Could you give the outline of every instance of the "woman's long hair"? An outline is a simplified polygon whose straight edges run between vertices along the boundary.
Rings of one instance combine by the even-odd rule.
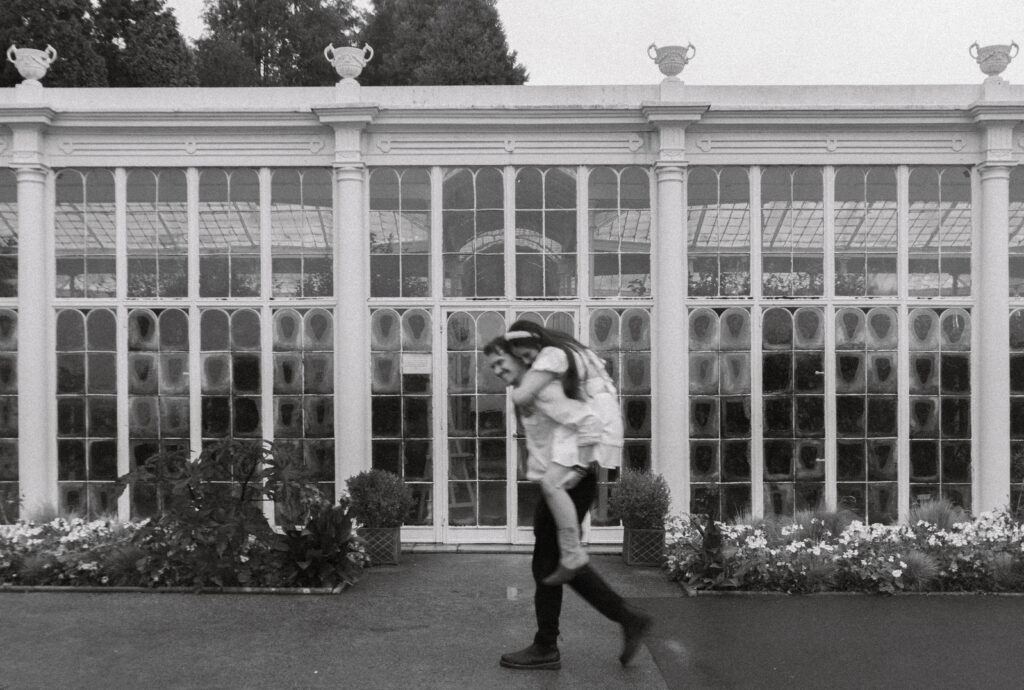
[[[515,345],[534,346],[540,349],[544,347],[554,347],[563,351],[568,361],[568,368],[562,382],[566,396],[578,400],[586,400],[581,387],[581,378],[577,361],[586,361],[588,348],[574,338],[566,334],[548,329],[533,322],[525,320],[517,320],[509,326],[508,332],[523,331],[530,333],[532,337],[528,338],[518,338],[507,342],[510,346]]]

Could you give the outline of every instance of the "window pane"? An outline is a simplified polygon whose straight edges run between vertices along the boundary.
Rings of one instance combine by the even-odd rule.
[[[68,169],[58,172],[56,183],[56,206],[55,211],[56,293],[58,297],[114,297],[116,292],[114,222],[114,184],[112,170],[97,169],[81,171]]]
[[[370,183],[370,235],[371,295],[376,297],[393,296],[407,296],[420,297],[429,295],[430,215],[430,186],[429,171],[418,168],[401,169],[379,168],[372,171]]]
[[[134,169],[127,172],[127,206],[126,211],[128,266],[127,293],[129,297],[182,297],[187,295],[187,196],[185,172],[181,169]]]
[[[765,297],[806,296],[819,296],[823,294],[824,233],[822,173],[821,168],[769,166],[762,171],[762,290]]]
[[[651,245],[650,183],[647,170],[637,167],[617,168],[599,167],[591,170],[588,180],[591,295],[597,297],[649,297],[651,293],[650,265],[649,260]]]
[[[200,171],[199,192],[200,297],[258,296],[260,292],[259,248],[260,244],[259,185],[257,171],[249,169],[204,169]]]
[[[330,170],[310,168],[286,169],[273,170],[271,188],[272,287],[274,297],[320,297],[333,295],[333,200]]]
[[[504,258],[503,181],[501,170],[494,168],[466,169],[459,168],[444,170],[442,232],[444,275],[444,295],[448,297],[498,297],[504,295]]]

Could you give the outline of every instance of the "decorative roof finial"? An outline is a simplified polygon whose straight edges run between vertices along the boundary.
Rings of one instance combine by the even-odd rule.
[[[45,76],[50,66],[57,59],[57,51],[48,44],[45,50],[41,50],[29,48],[18,48],[12,43],[7,52],[8,60],[13,63],[24,80],[23,84],[32,85],[41,85],[39,80]]]
[[[981,46],[976,42],[969,47],[969,54],[975,59],[983,73],[987,75],[986,81],[1003,81],[1000,75],[1018,53],[1020,47],[1013,41],[1008,45],[1002,44],[985,46]]]
[[[349,83],[355,84],[365,65],[373,58],[374,52],[371,46],[364,44],[363,48],[353,47],[341,47],[335,48],[331,43],[324,51],[324,56],[334,67],[341,79],[338,84]]]
[[[665,81],[679,81],[677,76],[694,56],[696,51],[695,47],[690,42],[686,46],[674,45],[657,47],[653,42],[648,48],[648,56],[656,63],[660,70],[666,77]]]

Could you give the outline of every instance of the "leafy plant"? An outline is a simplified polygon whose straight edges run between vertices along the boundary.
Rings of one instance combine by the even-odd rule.
[[[970,517],[962,507],[954,505],[948,499],[925,500],[911,507],[908,514],[908,524],[915,526],[920,522],[924,522],[941,530],[948,530],[957,524],[969,521]]]
[[[346,502],[331,506],[323,502],[313,507],[304,526],[286,528],[278,548],[284,554],[280,575],[282,583],[289,586],[309,587],[326,586],[337,589],[354,584],[366,560],[361,552],[352,548],[354,541],[353,523]]]
[[[400,476],[378,468],[358,473],[346,480],[350,501],[350,508],[353,515],[363,526],[372,528],[401,526],[413,505],[412,493]]]
[[[622,522],[626,528],[637,529],[664,529],[665,521],[669,511],[671,499],[668,484],[661,475],[644,471],[627,470],[622,472],[618,483],[614,486],[609,501],[609,508]]]
[[[260,441],[230,440],[209,445],[193,460],[183,450],[155,455],[133,472],[119,479],[120,486],[154,484],[160,510],[159,516],[139,529],[133,543],[147,555],[137,560],[140,571],[147,573],[150,585],[237,586],[275,586],[282,580],[312,582],[313,572],[327,575],[331,586],[352,577],[350,563],[339,564],[338,556],[354,547],[343,521],[348,519],[344,506],[340,506],[342,514],[336,515],[310,472],[294,454]],[[274,501],[283,536],[273,530],[263,511],[264,501]],[[310,563],[323,561],[325,552],[327,560],[335,565],[308,570]],[[315,546],[315,554],[303,554],[302,545]],[[326,541],[332,538],[338,541],[327,547]],[[307,573],[301,578],[296,571]]]

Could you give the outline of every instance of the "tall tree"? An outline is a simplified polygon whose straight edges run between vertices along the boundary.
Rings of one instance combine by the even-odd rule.
[[[5,52],[12,43],[18,47],[42,49],[51,44],[59,55],[44,79],[46,86],[59,87],[101,86],[107,85],[107,73],[105,64],[95,45],[95,29],[91,14],[93,9],[91,0],[4,0],[0,5],[0,45]],[[15,85],[23,81],[16,69],[4,59],[4,68],[0,75],[0,88]]]
[[[193,56],[179,30],[176,17],[165,5],[165,0],[100,0],[95,16],[97,49],[106,61],[109,87],[185,86],[197,84]]]
[[[528,77],[525,67],[518,63],[516,51],[510,51],[494,0],[374,0],[372,13],[363,34],[363,40],[375,49],[375,57],[358,80],[365,85],[446,85],[469,84],[524,84]]]
[[[353,0],[209,0],[204,14],[209,32],[197,42],[199,76],[201,85],[259,85],[270,86],[325,85],[334,83],[337,79],[332,67],[323,57],[323,50],[328,44],[345,45],[362,27],[362,15],[353,7]]]

